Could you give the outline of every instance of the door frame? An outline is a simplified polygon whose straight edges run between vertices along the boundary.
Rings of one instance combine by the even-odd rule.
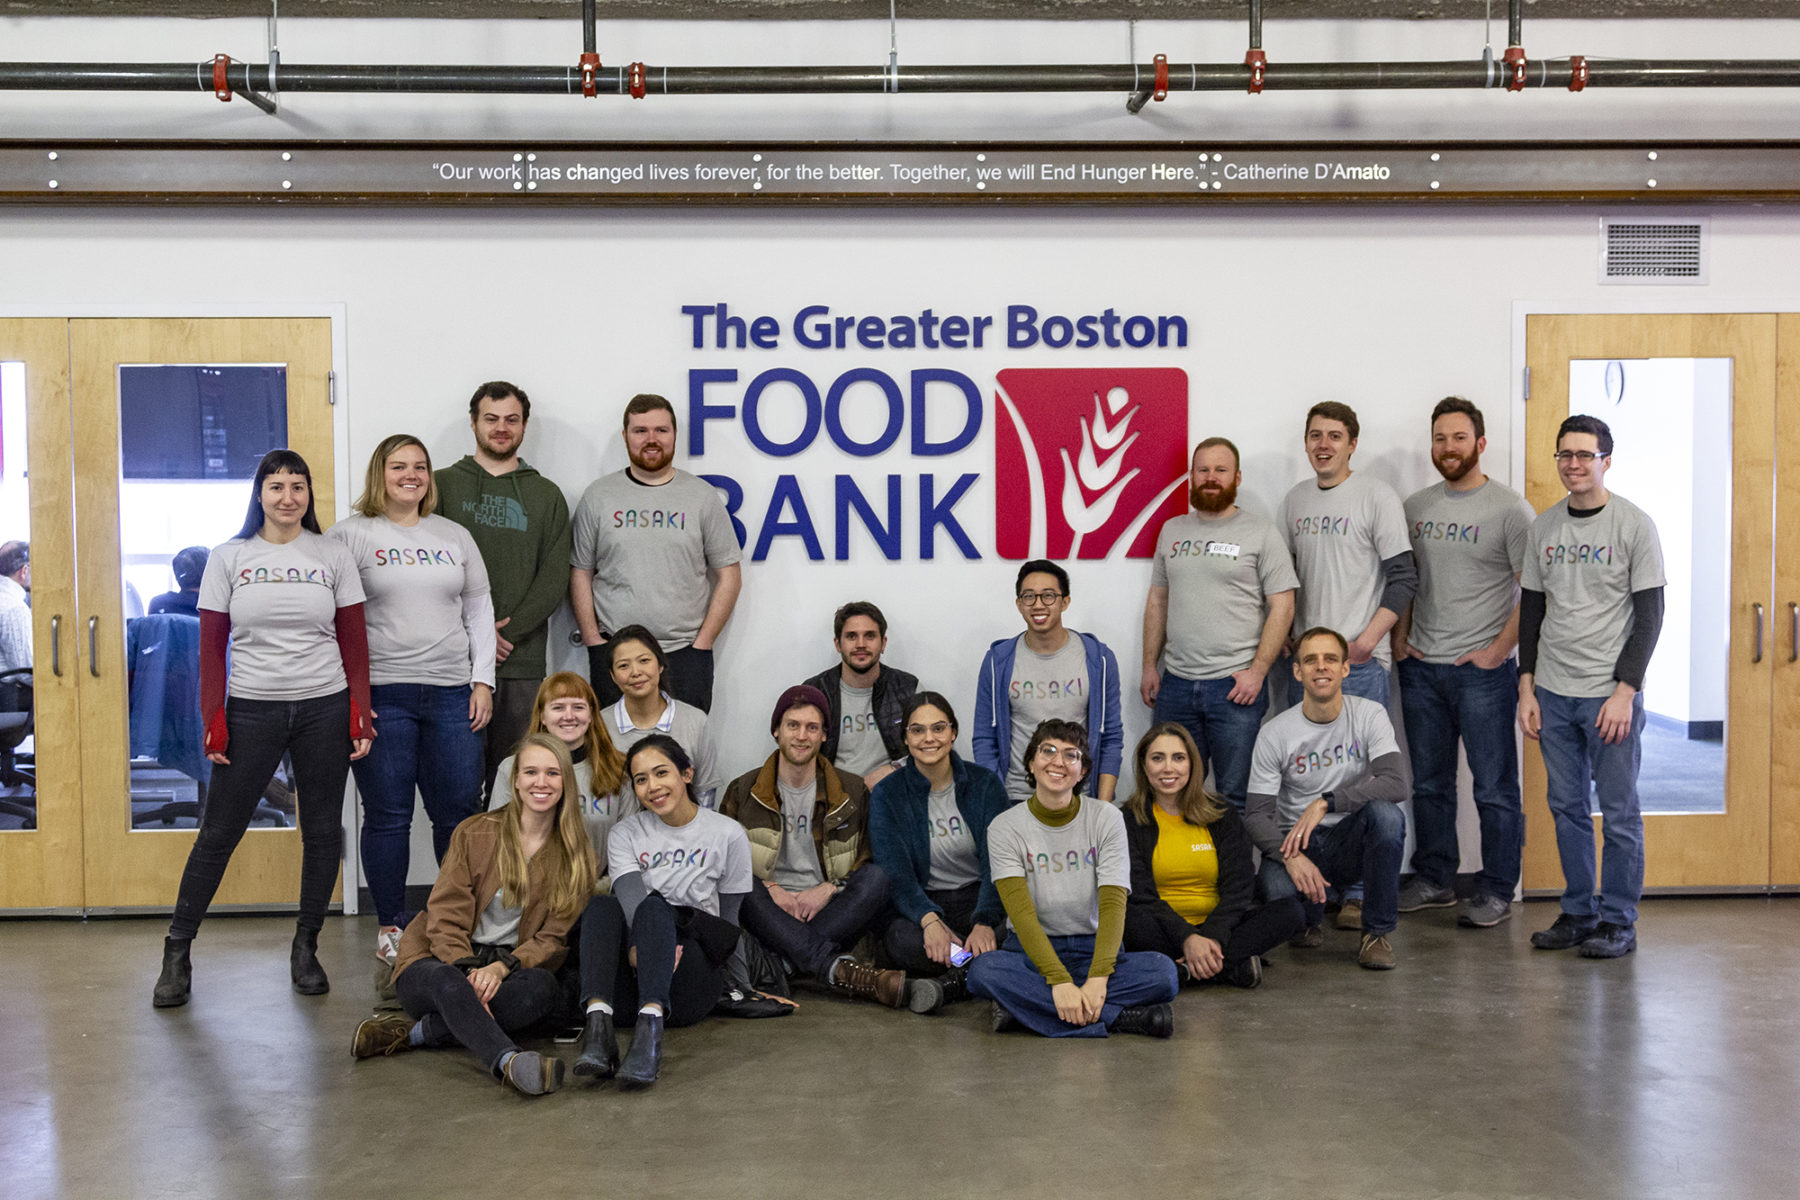
[[[208,300],[129,303],[0,300],[0,317],[64,319],[151,318],[324,318],[330,321],[332,405],[334,520],[344,519],[361,484],[362,468],[350,463],[349,396],[347,304],[341,301],[280,302],[276,301],[224,302]],[[360,855],[354,852],[358,834],[359,799],[353,777],[348,780],[342,822],[346,848],[342,877],[343,911],[347,916],[357,914],[359,892],[364,883]],[[86,906],[77,908],[14,910],[41,915],[137,911]],[[144,911],[161,911],[165,906]]]
[[[1793,327],[1781,321],[1784,315],[1800,313],[1800,294],[1783,297],[1761,295],[1699,294],[1712,289],[1629,287],[1584,292],[1576,298],[1513,300],[1511,307],[1512,321],[1507,392],[1509,399],[1509,465],[1513,484],[1523,495],[1526,477],[1528,410],[1526,375],[1529,360],[1526,339],[1528,317],[1540,315],[1601,316],[1608,315],[1674,316],[1678,315],[1715,316],[1774,314],[1780,330]],[[1783,881],[1772,852],[1769,883],[1736,886],[1672,887],[1646,887],[1646,894],[1762,894],[1800,891],[1800,881]],[[1768,799],[1773,852],[1781,798],[1778,788],[1781,776],[1772,772]],[[1777,334],[1776,404],[1783,402],[1779,333]],[[1560,889],[1521,889],[1525,896],[1549,896],[1560,894]],[[1518,738],[1522,768],[1526,751],[1522,734]],[[1527,796],[1524,802],[1529,806],[1534,798]]]

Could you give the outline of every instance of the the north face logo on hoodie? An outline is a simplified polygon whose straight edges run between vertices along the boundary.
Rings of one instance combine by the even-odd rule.
[[[475,501],[465,500],[462,506],[464,514],[472,523],[491,527],[509,529],[522,532],[528,530],[528,521],[524,509],[515,498],[488,494]]]
[[[1151,557],[1163,521],[1186,511],[1188,394],[1185,371],[1176,368],[1022,369],[1002,370],[997,376],[995,454],[997,552],[1002,558],[1103,559],[1123,545],[1127,557]]]

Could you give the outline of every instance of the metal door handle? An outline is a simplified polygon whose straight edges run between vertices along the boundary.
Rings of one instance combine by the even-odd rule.
[[[97,661],[97,632],[98,616],[91,616],[88,624],[89,640],[89,658],[90,672],[92,676],[98,678],[100,674]],[[1758,655],[1760,660],[1760,652],[1761,637],[1759,624]]]
[[[1752,660],[1753,664],[1762,662],[1764,652],[1764,609],[1762,604],[1753,602],[1753,608],[1756,620],[1755,648]]]
[[[61,677],[62,673],[60,667],[60,627],[61,617],[59,613],[51,616],[50,629],[52,637],[51,656],[52,671],[54,676]]]
[[[1800,660],[1800,603],[1789,602],[1788,606],[1790,617],[1790,664]]]

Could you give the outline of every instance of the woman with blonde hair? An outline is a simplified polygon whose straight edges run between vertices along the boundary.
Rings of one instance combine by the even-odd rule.
[[[1291,896],[1259,906],[1253,902],[1255,878],[1250,842],[1239,816],[1223,798],[1206,790],[1197,745],[1187,728],[1167,721],[1151,728],[1137,744],[1135,790],[1124,808],[1131,863],[1131,888],[1124,928],[1124,945],[1129,950],[1161,953],[1174,960],[1185,981],[1222,982],[1247,989],[1259,986],[1262,976],[1261,956],[1299,932],[1304,922],[1299,900]]]
[[[409,920],[405,898],[415,791],[422,797],[440,864],[458,823],[481,810],[483,730],[491,716],[496,657],[494,619],[487,572],[470,534],[461,526],[433,512],[438,498],[429,455],[418,437],[395,433],[376,446],[353,516],[335,525],[327,535],[347,546],[357,564],[366,601],[375,746],[353,767],[363,807],[360,855],[379,923],[376,957],[393,964],[402,928]]]
[[[543,733],[557,738],[568,749],[573,765],[581,815],[603,879],[607,872],[607,835],[615,825],[641,808],[624,774],[624,755],[614,746],[599,716],[598,698],[585,678],[573,672],[560,672],[547,678],[537,691],[528,728],[529,733]],[[510,757],[501,763],[489,807],[498,810],[515,798],[510,782],[514,760]]]
[[[394,978],[397,995],[408,1016],[385,1014],[362,1022],[353,1038],[352,1053],[358,1059],[457,1042],[469,1049],[494,1075],[528,1096],[555,1091],[563,1080],[563,1063],[555,1056],[520,1050],[510,1035],[542,1020],[556,1009],[560,992],[554,972],[564,955],[567,931],[590,900],[596,867],[579,812],[573,765],[563,743],[547,733],[528,734],[515,751],[510,781],[516,800],[497,811],[478,814],[457,827],[425,910],[413,918],[402,937]]]

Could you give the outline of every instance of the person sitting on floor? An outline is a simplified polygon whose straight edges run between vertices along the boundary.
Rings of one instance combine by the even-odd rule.
[[[625,767],[642,810],[616,826],[609,843],[612,894],[593,897],[582,918],[580,952],[585,1012],[584,1046],[573,1068],[578,1078],[617,1078],[624,1084],[647,1086],[659,1078],[663,1028],[694,1024],[710,1014],[724,991],[724,965],[738,942],[740,906],[754,884],[749,843],[743,828],[725,815],[699,807],[692,797],[693,762],[683,747],[667,734],[649,734],[632,745]],[[635,1036],[621,1065],[614,1030],[615,1012],[635,1024]]]
[[[867,832],[868,796],[861,778],[838,770],[821,757],[828,700],[815,688],[798,684],[781,693],[770,721],[777,748],[762,765],[740,776],[729,785],[719,810],[745,826],[752,849],[752,865],[758,880],[743,908],[744,928],[791,967],[844,992],[897,1008],[908,1001],[905,973],[858,963],[849,952],[864,934],[881,928],[887,910],[889,886],[885,871],[872,861]]]
[[[385,1014],[363,1021],[353,1037],[352,1054],[359,1059],[421,1047],[462,1044],[497,1077],[527,1096],[558,1090],[565,1070],[559,1057],[521,1050],[510,1035],[542,1021],[556,1009],[560,993],[554,971],[564,955],[566,934],[592,893],[596,867],[579,809],[573,765],[562,742],[549,734],[529,734],[516,748],[511,782],[516,802],[465,820],[457,827],[425,910],[414,917],[403,934],[394,975],[396,993],[408,1015]]]
[[[1131,859],[1131,891],[1122,941],[1127,950],[1165,953],[1189,979],[1255,989],[1262,981],[1262,955],[1302,931],[1304,917],[1299,900],[1291,895],[1256,907],[1253,902],[1256,875],[1249,841],[1240,817],[1224,798],[1206,790],[1198,765],[1202,761],[1191,733],[1179,723],[1165,722],[1152,727],[1139,742],[1135,754],[1135,789],[1125,808]]]
[[[1112,804],[1076,795],[1090,768],[1086,731],[1076,722],[1052,719],[1038,724],[1022,757],[1033,784],[1032,796],[995,817],[988,829],[990,871],[1013,929],[1002,948],[974,959],[967,980],[972,993],[994,1000],[994,1032],[1020,1025],[1049,1037],[1106,1037],[1110,1031],[1169,1038],[1173,1030],[1171,1002],[1179,987],[1173,962],[1162,955],[1119,951],[1129,892],[1130,864],[1123,818]]]
[[[886,928],[884,942],[889,960],[909,974],[909,1002],[915,1012],[932,1013],[947,1003],[967,999],[967,964],[972,957],[997,949],[996,930],[1004,925],[1005,912],[988,872],[987,831],[991,821],[1009,806],[1001,779],[991,771],[963,759],[952,750],[959,728],[949,701],[937,692],[917,692],[900,718],[908,755],[900,769],[883,778],[871,794],[870,837],[875,862],[887,873],[895,915]]]

